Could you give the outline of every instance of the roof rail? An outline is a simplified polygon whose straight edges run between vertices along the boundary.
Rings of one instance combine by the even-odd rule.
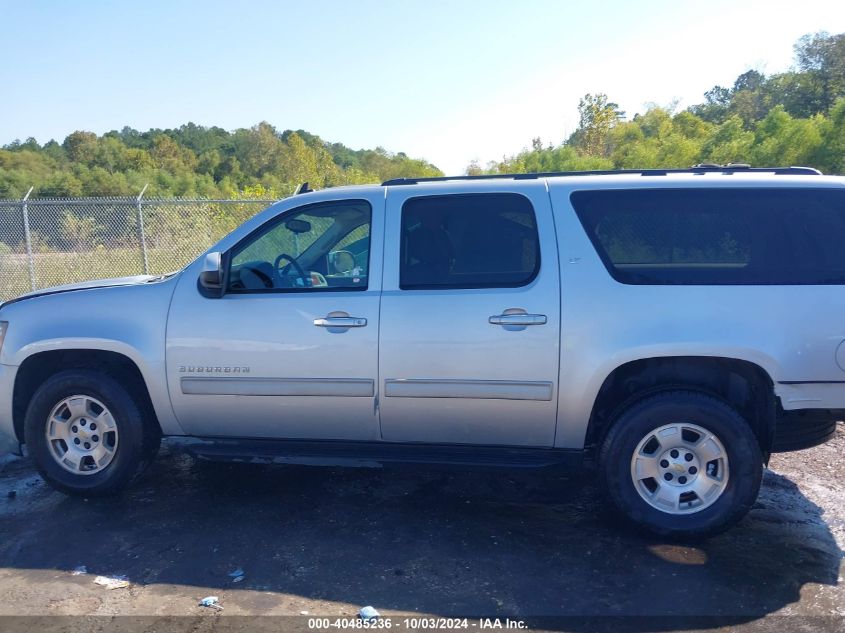
[[[715,173],[732,174],[736,172],[749,173],[770,173],[774,175],[823,175],[820,171],[811,167],[792,166],[786,167],[752,167],[747,164],[730,163],[726,165],[708,164],[700,164],[684,169],[636,169],[600,170],[546,172],[507,174],[491,174],[444,177],[400,178],[391,179],[383,182],[381,186],[390,186],[409,185],[428,182],[504,179],[525,180],[552,177],[560,177],[594,175],[622,175],[661,176],[678,173],[683,174],[699,174],[717,172]]]

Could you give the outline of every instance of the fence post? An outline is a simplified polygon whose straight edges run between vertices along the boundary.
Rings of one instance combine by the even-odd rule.
[[[28,206],[27,201],[32,192],[35,187],[30,187],[28,191],[21,201],[22,217],[25,241],[26,253],[27,255],[31,290],[36,291],[36,280],[30,228],[28,212]]]
[[[137,211],[137,217],[138,233],[142,256],[143,268],[143,274],[149,274],[149,266],[144,223],[144,218],[142,204],[142,198],[148,186],[148,182],[143,188],[136,199]]]

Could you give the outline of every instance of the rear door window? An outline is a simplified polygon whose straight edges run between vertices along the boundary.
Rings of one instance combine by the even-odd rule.
[[[527,198],[516,194],[460,194],[411,198],[403,204],[402,213],[400,284],[401,289],[514,287],[526,285],[534,279],[540,267],[540,251],[534,210]]]
[[[699,285],[785,284],[845,284],[845,260],[840,246],[845,242],[845,192],[832,189],[704,189],[697,189],[653,189],[582,191],[571,194],[571,201],[586,231],[611,275],[618,281],[628,284],[687,284]]]

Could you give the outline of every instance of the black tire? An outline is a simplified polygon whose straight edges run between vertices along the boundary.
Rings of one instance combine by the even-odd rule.
[[[151,420],[146,420],[142,414],[144,407],[126,388],[102,372],[85,369],[72,369],[52,375],[37,390],[30,401],[25,418],[25,439],[29,453],[41,475],[50,486],[67,494],[88,497],[112,495],[122,490],[149,465],[158,451],[160,434],[157,424]],[[91,474],[75,474],[62,467],[53,456],[45,434],[47,421],[53,409],[64,399],[74,395],[85,395],[95,398],[109,409],[115,422],[119,439],[111,461],[102,471]]]
[[[599,455],[600,480],[604,491],[611,504],[623,517],[637,526],[659,536],[683,539],[705,538],[723,531],[735,524],[750,510],[758,494],[762,477],[762,455],[757,439],[745,419],[733,408],[722,400],[703,393],[688,391],[668,391],[641,399],[617,416],[602,444]],[[713,433],[721,442],[727,455],[729,476],[721,495],[709,506],[689,514],[673,514],[654,507],[639,494],[632,476],[632,458],[640,443],[651,432],[665,425],[682,421],[691,423]]]

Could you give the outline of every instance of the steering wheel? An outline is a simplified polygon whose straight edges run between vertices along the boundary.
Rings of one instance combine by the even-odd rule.
[[[280,278],[282,278],[282,274],[279,268],[279,266],[282,260],[290,261],[289,266],[293,266],[297,275],[302,281],[302,287],[308,287],[310,279],[305,273],[301,266],[297,263],[295,259],[286,253],[281,253],[275,260],[274,265],[274,269]],[[288,269],[288,266],[284,267]]]

